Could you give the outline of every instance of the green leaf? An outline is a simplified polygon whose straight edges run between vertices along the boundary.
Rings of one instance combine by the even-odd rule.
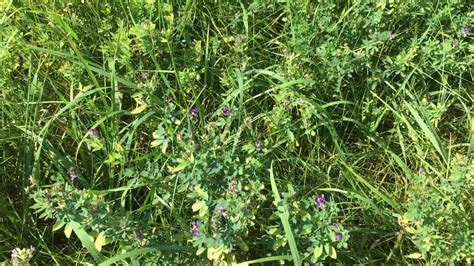
[[[202,254],[206,249],[205,247],[200,247],[196,252],[196,256],[198,256]]]
[[[337,257],[337,254],[336,249],[332,246],[331,245],[329,252],[329,256],[334,259],[338,258]]]
[[[239,247],[245,252],[248,252],[249,251],[249,247],[248,246],[243,240],[239,239],[238,242]]]
[[[314,261],[318,260],[318,258],[322,255],[323,251],[323,245],[319,245],[321,246],[316,247],[313,252],[313,259]]]
[[[205,206],[206,206],[206,202],[204,201],[200,201],[195,203],[192,205],[192,207],[193,212],[199,211],[199,210]]]
[[[131,114],[138,114],[142,112],[149,107],[148,106],[146,103],[143,104],[137,107],[131,111]]]
[[[101,251],[102,247],[106,242],[105,231],[102,231],[97,237],[95,241],[94,245],[98,251]]]
[[[53,229],[53,232],[58,230],[62,228],[66,223],[62,221],[57,221],[53,226],[52,231]]]
[[[196,188],[195,186],[195,191],[198,196],[207,201],[209,197],[207,192],[200,187],[198,185]]]
[[[165,139],[164,141],[161,149],[163,154],[165,154],[168,146],[169,144],[170,139],[169,141],[169,139]]]
[[[189,161],[185,160],[181,158],[178,158],[177,161],[178,161],[178,165],[170,170],[172,171],[171,172],[175,173],[185,169],[189,164]]]
[[[424,256],[420,253],[417,252],[404,256],[411,259],[419,259],[423,257]]]
[[[73,228],[73,227],[71,223],[68,223],[65,228],[64,231],[65,234],[67,238],[70,238]]]
[[[155,140],[153,141],[152,141],[150,145],[152,146],[150,147],[155,147],[159,146],[162,142],[161,140]]]

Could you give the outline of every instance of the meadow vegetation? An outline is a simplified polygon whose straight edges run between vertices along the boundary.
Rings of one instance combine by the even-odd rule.
[[[474,5],[466,0],[356,0],[346,1],[286,0],[88,0],[78,1],[0,0],[0,265],[112,265],[234,265],[265,264],[308,265],[335,264],[424,264],[471,263],[474,256],[473,220],[474,154],[474,66]]]

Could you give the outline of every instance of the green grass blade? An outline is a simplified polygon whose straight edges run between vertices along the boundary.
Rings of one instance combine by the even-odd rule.
[[[300,257],[296,243],[289,221],[289,213],[287,205],[283,205],[283,209],[278,215],[282,222],[287,240],[289,244],[291,252],[294,265],[301,265],[301,261]],[[270,179],[272,190],[273,195],[275,200],[275,205],[278,206],[281,200],[276,183],[274,176],[273,167],[273,163],[272,161],[269,171],[270,175]]]
[[[275,261],[290,260],[292,259],[292,256],[288,255],[283,255],[281,256],[274,256],[261,258],[253,260],[251,260],[239,263],[235,266],[246,266],[252,264],[257,264]]]
[[[98,263],[102,263],[107,258],[99,252],[96,248],[92,240],[91,241],[92,238],[83,228],[80,224],[74,221],[71,221],[70,223],[73,229],[73,230],[80,240],[84,247],[85,247]]]
[[[342,161],[339,162],[347,169],[350,174],[354,177],[361,183],[367,187],[370,191],[376,195],[383,201],[392,206],[394,208],[399,210],[400,206],[395,200],[385,193],[381,191],[375,187],[364,178],[357,173],[356,173],[354,169],[348,165],[347,164],[346,162]]]
[[[413,116],[425,135],[432,144],[439,154],[440,154],[446,164],[448,161],[448,153],[445,146],[442,143],[439,136],[436,131],[434,127],[427,117],[421,106],[419,106],[422,115],[420,116],[419,112],[409,103],[405,101],[405,105]]]

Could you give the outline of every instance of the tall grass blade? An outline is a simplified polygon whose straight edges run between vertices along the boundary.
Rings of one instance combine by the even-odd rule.
[[[278,216],[280,217],[282,224],[284,228],[285,234],[290,247],[292,258],[294,265],[301,265],[301,261],[299,253],[293,233],[289,221],[289,213],[287,204],[280,205],[281,200],[276,183],[274,176],[273,167],[273,162],[271,162],[270,169],[269,168],[271,186],[274,199],[275,199],[274,204],[278,207],[279,211]]]

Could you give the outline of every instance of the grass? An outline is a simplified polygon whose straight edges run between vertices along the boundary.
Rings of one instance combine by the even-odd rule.
[[[471,263],[474,252],[472,229],[473,150],[474,146],[472,44],[473,6],[463,1],[352,1],[336,4],[311,1],[213,1],[165,0],[36,2],[0,0],[0,188],[0,259],[4,265],[21,263],[70,265],[75,264],[235,264],[240,265],[285,263],[299,265],[339,263],[355,264]],[[324,195],[324,205],[316,202]]]

